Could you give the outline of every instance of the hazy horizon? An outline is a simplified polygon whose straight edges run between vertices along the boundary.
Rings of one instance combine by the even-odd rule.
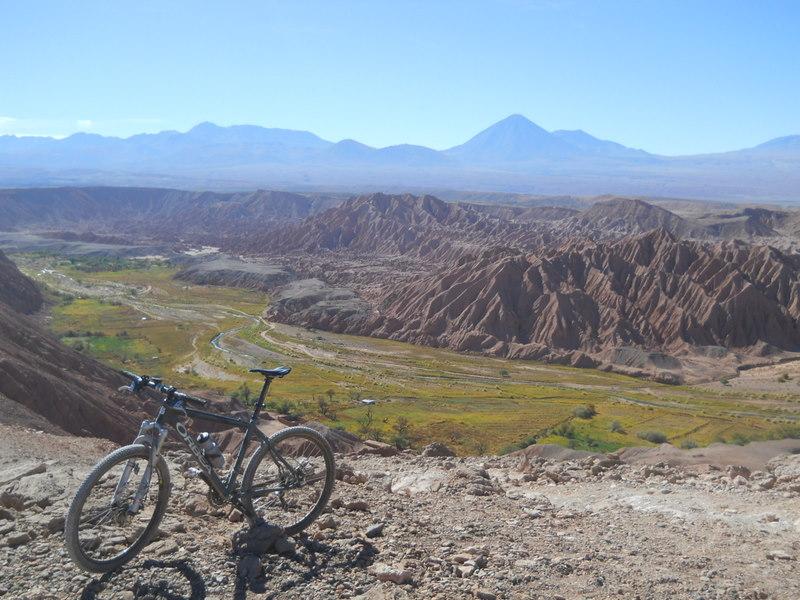
[[[144,131],[123,135],[104,134],[94,131],[86,130],[78,131],[65,135],[34,135],[0,134],[20,138],[28,137],[61,140],[80,134],[99,135],[110,138],[125,140],[142,135],[156,135],[166,133],[179,133],[184,134],[204,125],[212,125],[220,128],[241,127],[259,127],[259,128],[310,133],[327,142],[336,143],[351,141],[361,143],[375,149],[382,149],[400,146],[425,146],[409,140],[403,141],[387,146],[373,146],[351,137],[329,140],[308,129],[292,129],[278,125],[269,127],[251,123],[235,123],[228,125],[221,125],[212,121],[206,120],[190,126],[184,130],[168,129],[150,132]],[[471,139],[476,135],[497,124],[514,117],[521,117],[535,125],[539,125],[534,120],[516,113],[507,116],[495,122],[482,126],[460,142],[456,146]],[[559,131],[580,132],[592,135],[591,131],[576,129],[565,128],[558,130],[551,130],[550,133]],[[799,134],[788,134],[759,142],[754,146],[783,137],[794,137]],[[722,153],[746,149],[748,148],[729,148],[717,152]],[[647,148],[634,148],[656,155]],[[614,139],[597,138],[603,141],[618,142]],[[667,157],[692,156],[690,155],[661,155]],[[452,148],[437,148],[436,151],[446,151]]]
[[[800,133],[800,82],[794,62],[800,53],[800,42],[791,27],[800,15],[800,6],[783,0],[742,6],[714,0],[690,5],[652,2],[574,2],[567,0],[507,0],[491,3],[465,2],[374,4],[358,2],[290,4],[255,2],[197,7],[188,2],[119,4],[87,2],[76,5],[53,2],[8,6],[4,12],[9,26],[0,42],[7,85],[0,108],[0,134],[64,137],[79,131],[119,137],[169,130],[185,131],[205,120],[223,126],[242,124],[307,131],[333,141],[351,138],[376,148],[409,143],[441,150],[459,144],[509,114],[522,114],[548,131],[581,129],[596,137],[667,156],[717,152],[750,147],[777,137]]]

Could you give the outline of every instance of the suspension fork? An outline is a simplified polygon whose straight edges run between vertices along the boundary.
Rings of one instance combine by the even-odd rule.
[[[150,452],[149,460],[132,500],[127,511],[132,515],[141,509],[151,481],[153,470],[159,457],[161,448],[168,434],[168,430],[156,421],[143,421],[138,434],[134,442],[143,444],[149,448]],[[134,464],[133,460],[129,460],[118,483],[114,496],[113,501],[117,502],[119,493],[127,486]]]

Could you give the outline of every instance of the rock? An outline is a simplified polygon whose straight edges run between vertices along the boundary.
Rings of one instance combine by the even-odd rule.
[[[746,467],[742,465],[728,465],[726,472],[728,476],[731,480],[735,480],[737,477],[741,477],[745,479],[749,479],[751,475],[751,471]]]
[[[228,521],[235,523],[242,522],[244,517],[242,512],[237,509],[233,509],[228,515]]]
[[[24,462],[8,467],[4,467],[0,472],[0,488],[5,486],[27,476],[45,473],[47,468],[45,463],[41,462]]]
[[[208,513],[208,505],[206,501],[200,498],[190,499],[190,500],[186,502],[184,509],[185,512],[191,516],[200,516],[204,515]]]
[[[45,526],[49,533],[54,534],[63,531],[65,522],[65,515],[57,515],[52,517],[46,522]]]
[[[376,454],[385,457],[390,457],[398,454],[398,450],[395,446],[373,440],[364,440],[364,447],[356,454]]]
[[[12,547],[17,547],[29,543],[32,539],[31,535],[27,532],[23,532],[21,533],[8,535],[5,541],[7,546]]]
[[[322,530],[327,529],[334,529],[338,528],[339,524],[333,515],[326,515],[317,521],[317,525],[318,529]]]
[[[11,521],[15,519],[15,516],[13,512],[4,508],[0,508],[0,520],[7,520]]]
[[[782,455],[774,458],[769,461],[766,466],[766,470],[780,480],[789,481],[800,479],[800,454],[795,454],[791,455]]]
[[[276,540],[274,544],[274,549],[275,553],[285,555],[291,555],[295,554],[296,550],[296,545],[292,539],[285,537],[281,537]]]
[[[445,445],[438,442],[434,442],[422,448],[421,455],[427,457],[453,457],[457,455],[449,448]]]
[[[344,505],[347,510],[354,511],[365,512],[369,512],[369,506],[367,502],[363,500],[356,500],[347,503]]]
[[[772,475],[768,475],[755,481],[757,487],[762,490],[768,490],[772,489],[775,485],[777,481],[776,477]]]
[[[393,566],[383,563],[374,563],[369,569],[369,573],[376,577],[379,581],[386,582],[391,582],[397,584],[404,584],[412,582],[412,574],[409,570],[399,566]]]
[[[457,576],[463,578],[467,578],[471,576],[476,570],[476,566],[471,564],[465,564],[457,566],[455,571]]]
[[[175,555],[179,550],[178,544],[172,540],[163,540],[150,545],[147,550],[161,557]]]
[[[15,509],[17,511],[23,511],[26,507],[26,500],[23,496],[14,493],[8,490],[4,490],[0,495],[0,507],[11,508]]]
[[[365,473],[357,472],[351,467],[345,464],[336,466],[335,476],[337,480],[352,484],[362,484],[367,482],[369,478]]]
[[[36,585],[27,589],[17,600],[62,600],[62,597],[53,593],[43,586]]]
[[[784,551],[775,549],[777,550],[769,550],[766,555],[767,559],[772,560],[790,561],[795,560],[794,556]]]
[[[567,575],[571,574],[574,570],[574,566],[568,562],[564,559],[559,559],[553,562],[553,566],[556,571],[562,575]]]
[[[496,600],[497,596],[493,593],[486,590],[480,589],[474,589],[474,596],[480,600]]]
[[[384,523],[379,523],[373,525],[366,530],[365,534],[367,538],[375,538],[381,536],[385,525]]]
[[[560,483],[562,480],[562,476],[558,473],[552,470],[547,470],[543,473],[545,477],[554,483]]]
[[[21,510],[32,507],[45,508],[61,500],[67,500],[67,488],[71,492],[79,483],[76,479],[71,469],[53,469],[40,473],[21,477],[5,487],[0,497],[0,506]]]
[[[448,477],[446,472],[437,470],[431,470],[426,472],[415,474],[401,475],[392,480],[390,486],[390,491],[394,493],[406,495],[414,495],[419,493],[434,492],[440,491]]]
[[[354,597],[353,600],[406,600],[412,597],[402,588],[390,582],[384,582],[376,585],[371,588],[365,593]]]

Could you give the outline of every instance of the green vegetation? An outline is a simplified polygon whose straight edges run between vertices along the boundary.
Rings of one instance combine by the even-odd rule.
[[[597,413],[595,406],[592,404],[589,405],[576,407],[573,411],[573,415],[578,418],[585,419],[590,419],[596,415]]]
[[[644,431],[637,433],[638,437],[654,444],[660,444],[667,443],[668,439],[666,435],[662,432],[658,431]]]
[[[249,406],[257,400],[253,395],[253,393],[249,385],[246,382],[241,384],[238,388],[231,393],[231,398],[236,401],[240,402],[246,406]]]
[[[126,271],[151,268],[155,261],[142,259],[132,259],[110,256],[90,256],[76,257],[67,258],[67,261],[72,268],[77,271],[89,273],[96,273]],[[162,264],[165,261],[157,261]]]
[[[793,386],[782,392],[747,393],[734,386],[670,386],[601,371],[457,353],[392,341],[333,334],[263,322],[259,317],[269,303],[267,295],[246,290],[194,285],[172,279],[177,269],[155,260],[116,270],[84,271],[64,259],[40,257],[20,257],[22,269],[48,287],[48,297],[53,299],[51,328],[63,341],[116,367],[163,376],[178,385],[251,403],[261,383],[246,371],[256,364],[288,364],[294,372],[274,386],[270,409],[295,416],[305,414],[328,425],[402,446],[418,447],[437,440],[462,453],[511,451],[535,443],[555,443],[579,449],[606,451],[643,442],[706,445],[722,438],[734,441],[800,436],[800,404]],[[221,332],[227,332],[220,351],[210,343]],[[367,398],[376,400],[372,406],[361,403]]]
[[[411,424],[406,417],[402,416],[402,415],[397,417],[392,427],[394,434],[391,439],[391,441],[398,449],[402,450],[410,447],[412,439]]]

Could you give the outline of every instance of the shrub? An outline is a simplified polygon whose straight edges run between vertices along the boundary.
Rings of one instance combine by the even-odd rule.
[[[500,376],[504,378],[510,377],[510,374],[508,370],[506,369],[501,369],[499,372]]]
[[[658,431],[644,431],[637,434],[639,438],[655,444],[660,444],[667,443],[668,439],[666,435],[662,432]]]
[[[303,416],[303,410],[288,400],[283,400],[275,404],[276,410],[279,413],[284,415],[291,420],[297,420]]]
[[[576,434],[573,427],[570,423],[562,423],[550,431],[554,435],[564,437],[570,439],[574,438]]]
[[[590,419],[596,415],[597,413],[595,406],[592,404],[589,405],[576,407],[573,411],[573,415],[578,418],[585,419]]]
[[[324,396],[316,397],[317,405],[319,414],[324,417],[334,419],[330,408],[329,402],[325,400]]]
[[[231,398],[234,400],[239,401],[245,404],[249,404],[252,396],[252,393],[247,383],[243,383],[235,391],[231,393]]]
[[[399,450],[403,450],[409,448],[412,442],[411,425],[407,418],[401,415],[397,417],[395,423],[391,426],[394,432],[390,439],[391,443],[395,445]]]
[[[683,449],[693,449],[698,447],[698,443],[693,440],[689,439],[686,439],[681,442],[680,447]]]
[[[731,443],[742,446],[745,445],[751,441],[749,437],[741,433],[736,432],[732,436]]]
[[[373,433],[372,426],[374,419],[374,411],[372,406],[370,405],[362,415],[356,419],[359,434],[366,437],[368,434]]]
[[[620,422],[616,420],[612,422],[610,427],[610,431],[614,433],[625,434],[626,432],[624,428]]]
[[[391,438],[390,442],[399,450],[404,450],[410,447],[410,440],[406,437],[405,437],[400,434],[394,434]]]
[[[791,378],[788,373],[782,373],[778,378],[778,382],[783,383],[788,382]]]

